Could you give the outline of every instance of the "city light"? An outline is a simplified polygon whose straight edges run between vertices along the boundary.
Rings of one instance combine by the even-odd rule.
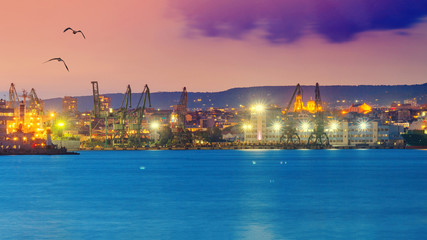
[[[264,105],[260,104],[258,104],[255,106],[255,110],[258,112],[261,112],[265,110],[265,109]]]
[[[60,122],[56,125],[59,127],[61,127],[65,126],[65,123],[64,122]]]
[[[335,131],[338,129],[339,125],[340,124],[336,121],[331,121],[330,124],[330,130]]]
[[[310,128],[310,123],[306,121],[305,121],[301,123],[301,129],[305,132],[307,132]]]
[[[253,127],[249,124],[244,124],[243,127],[244,130],[249,130]]]
[[[158,122],[152,122],[151,124],[151,128],[154,129],[158,129],[160,127],[160,123]]]
[[[366,130],[368,127],[368,123],[365,121],[361,121],[359,124],[359,129],[362,130]]]
[[[277,122],[273,124],[273,129],[276,131],[280,131],[280,130],[282,127],[281,123],[279,122]]]

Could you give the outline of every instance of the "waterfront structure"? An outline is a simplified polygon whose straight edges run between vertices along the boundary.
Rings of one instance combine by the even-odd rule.
[[[354,119],[354,121],[342,120],[334,120],[331,116],[329,121],[325,121],[325,132],[329,139],[329,143],[334,147],[378,146],[389,145],[387,146],[403,145],[403,140],[399,133],[405,132],[403,126],[397,125],[382,124],[377,121],[371,121],[365,118]],[[243,124],[244,142],[255,144],[275,144],[280,143],[280,139],[284,126],[286,122],[281,121],[281,113],[275,109],[263,109],[260,105],[252,108],[250,120]],[[310,137],[315,130],[315,118],[310,114],[300,114],[296,120],[296,132],[300,138],[300,142],[304,145],[308,143]]]
[[[77,113],[77,106],[78,102],[77,98],[69,96],[65,96],[62,100],[62,113],[65,114],[73,114]]]
[[[9,122],[13,121],[14,115],[14,109],[12,108],[8,108],[5,100],[1,99],[0,102],[0,140],[2,141],[6,140],[6,138],[8,131],[8,122]]]
[[[271,143],[280,141],[282,124],[281,123],[282,117],[281,108],[265,109],[265,106],[259,104],[251,107],[251,113],[249,122],[245,123],[243,127],[244,133],[244,142],[251,143]]]
[[[331,145],[337,147],[356,146],[366,146],[389,145],[403,145],[403,140],[400,135],[404,130],[402,126],[396,125],[384,125],[376,121],[369,121],[364,119],[359,121],[354,122],[350,122],[344,121],[335,123],[331,123],[326,129]]]

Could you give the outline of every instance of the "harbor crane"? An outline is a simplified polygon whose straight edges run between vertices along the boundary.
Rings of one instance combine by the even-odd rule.
[[[25,120],[25,107],[26,103],[24,101],[20,101],[14,83],[11,83],[11,85],[9,89],[9,97],[8,108],[13,108],[14,110],[14,114],[15,116],[19,116],[19,122],[24,122]]]
[[[185,116],[187,112],[187,92],[186,87],[184,87],[180,97],[179,103],[178,104],[174,106],[174,109],[172,114],[171,123],[173,131],[176,132],[183,131],[185,127]]]
[[[179,146],[184,146],[191,145],[192,141],[192,135],[189,131],[185,129],[185,124],[186,120],[185,117],[187,113],[187,92],[186,87],[184,87],[180,97],[179,103],[178,104],[174,106],[174,109],[171,117],[171,121],[172,131],[174,136],[172,141],[174,145]]]
[[[290,115],[290,108],[292,104],[292,103],[296,96],[299,96],[298,99],[302,99],[302,96],[303,92],[301,87],[299,83],[298,83],[288,104],[284,112],[285,124],[284,130],[282,135],[279,141],[289,146],[293,146],[300,145],[301,141],[299,136],[296,130],[296,126],[295,119],[298,114],[297,109],[294,109],[294,113]],[[299,106],[300,103],[299,103],[294,104]]]
[[[134,120],[135,121],[132,121],[137,123],[130,124],[129,128],[132,130],[136,131],[136,133],[134,139],[134,145],[140,148],[142,140],[141,138],[142,122],[144,117],[146,106],[147,98],[148,100],[148,104],[151,109],[151,102],[150,91],[148,85],[146,84],[142,92],[137,105],[135,109],[133,110],[131,114]]]
[[[15,87],[14,83],[11,83],[9,90],[9,97],[8,108],[13,108],[16,112],[19,108],[19,99],[18,94]]]
[[[113,128],[114,131],[113,136],[113,145],[117,145],[124,146],[127,142],[129,135],[128,136],[128,131],[126,126],[129,121],[129,112],[128,112],[131,107],[131,94],[132,94],[130,85],[128,85],[123,99],[122,102],[121,106],[114,115],[115,121],[114,119]],[[119,142],[117,142],[117,136],[119,136]],[[118,118],[118,124],[117,122],[116,118],[117,120]]]
[[[99,91],[98,82],[96,81],[92,81],[93,99],[94,105],[92,112],[92,116],[90,118],[89,130],[90,138],[91,139],[92,134],[92,130],[97,128],[98,126],[102,126],[102,122],[104,124],[105,132],[105,147],[109,146],[108,145],[108,119],[112,117],[112,114],[107,110],[101,111],[101,103]],[[92,129],[92,118],[93,116],[94,122],[94,126]]]
[[[28,96],[29,98],[29,110],[34,113],[38,115],[43,115],[44,113],[44,102],[40,99],[38,97],[34,88],[32,88]]]
[[[315,92],[315,125],[314,130],[311,134],[307,142],[307,146],[310,147],[321,148],[328,147],[329,145],[329,139],[326,133],[325,134],[324,119],[324,113],[321,105],[322,103],[320,93],[320,88],[318,83],[316,83]]]

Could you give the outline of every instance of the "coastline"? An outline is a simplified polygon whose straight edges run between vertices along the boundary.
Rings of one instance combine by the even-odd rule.
[[[149,147],[137,148],[115,147],[110,147],[106,148],[102,147],[84,148],[81,148],[75,151],[121,151],[144,150],[248,150],[255,149],[278,150],[299,150],[304,149],[308,150],[315,149],[313,150],[328,149],[388,149],[413,149],[402,146],[370,146],[358,147],[354,146],[332,147],[326,147],[328,148],[320,147],[316,147],[314,146],[309,148],[305,146],[301,147],[286,147],[282,146],[262,145],[252,145],[250,146],[220,146],[198,147]]]

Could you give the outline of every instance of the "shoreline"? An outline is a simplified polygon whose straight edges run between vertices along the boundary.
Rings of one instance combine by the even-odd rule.
[[[275,150],[311,150],[332,149],[336,150],[343,149],[413,149],[402,146],[375,146],[359,147],[353,146],[331,147],[310,147],[312,148],[304,147],[288,147],[278,146],[258,145],[255,146],[238,146],[206,147],[147,147],[137,148],[115,147],[111,147],[107,148],[101,147],[86,148],[74,149],[71,151],[122,151],[145,150],[250,150],[254,149]]]

